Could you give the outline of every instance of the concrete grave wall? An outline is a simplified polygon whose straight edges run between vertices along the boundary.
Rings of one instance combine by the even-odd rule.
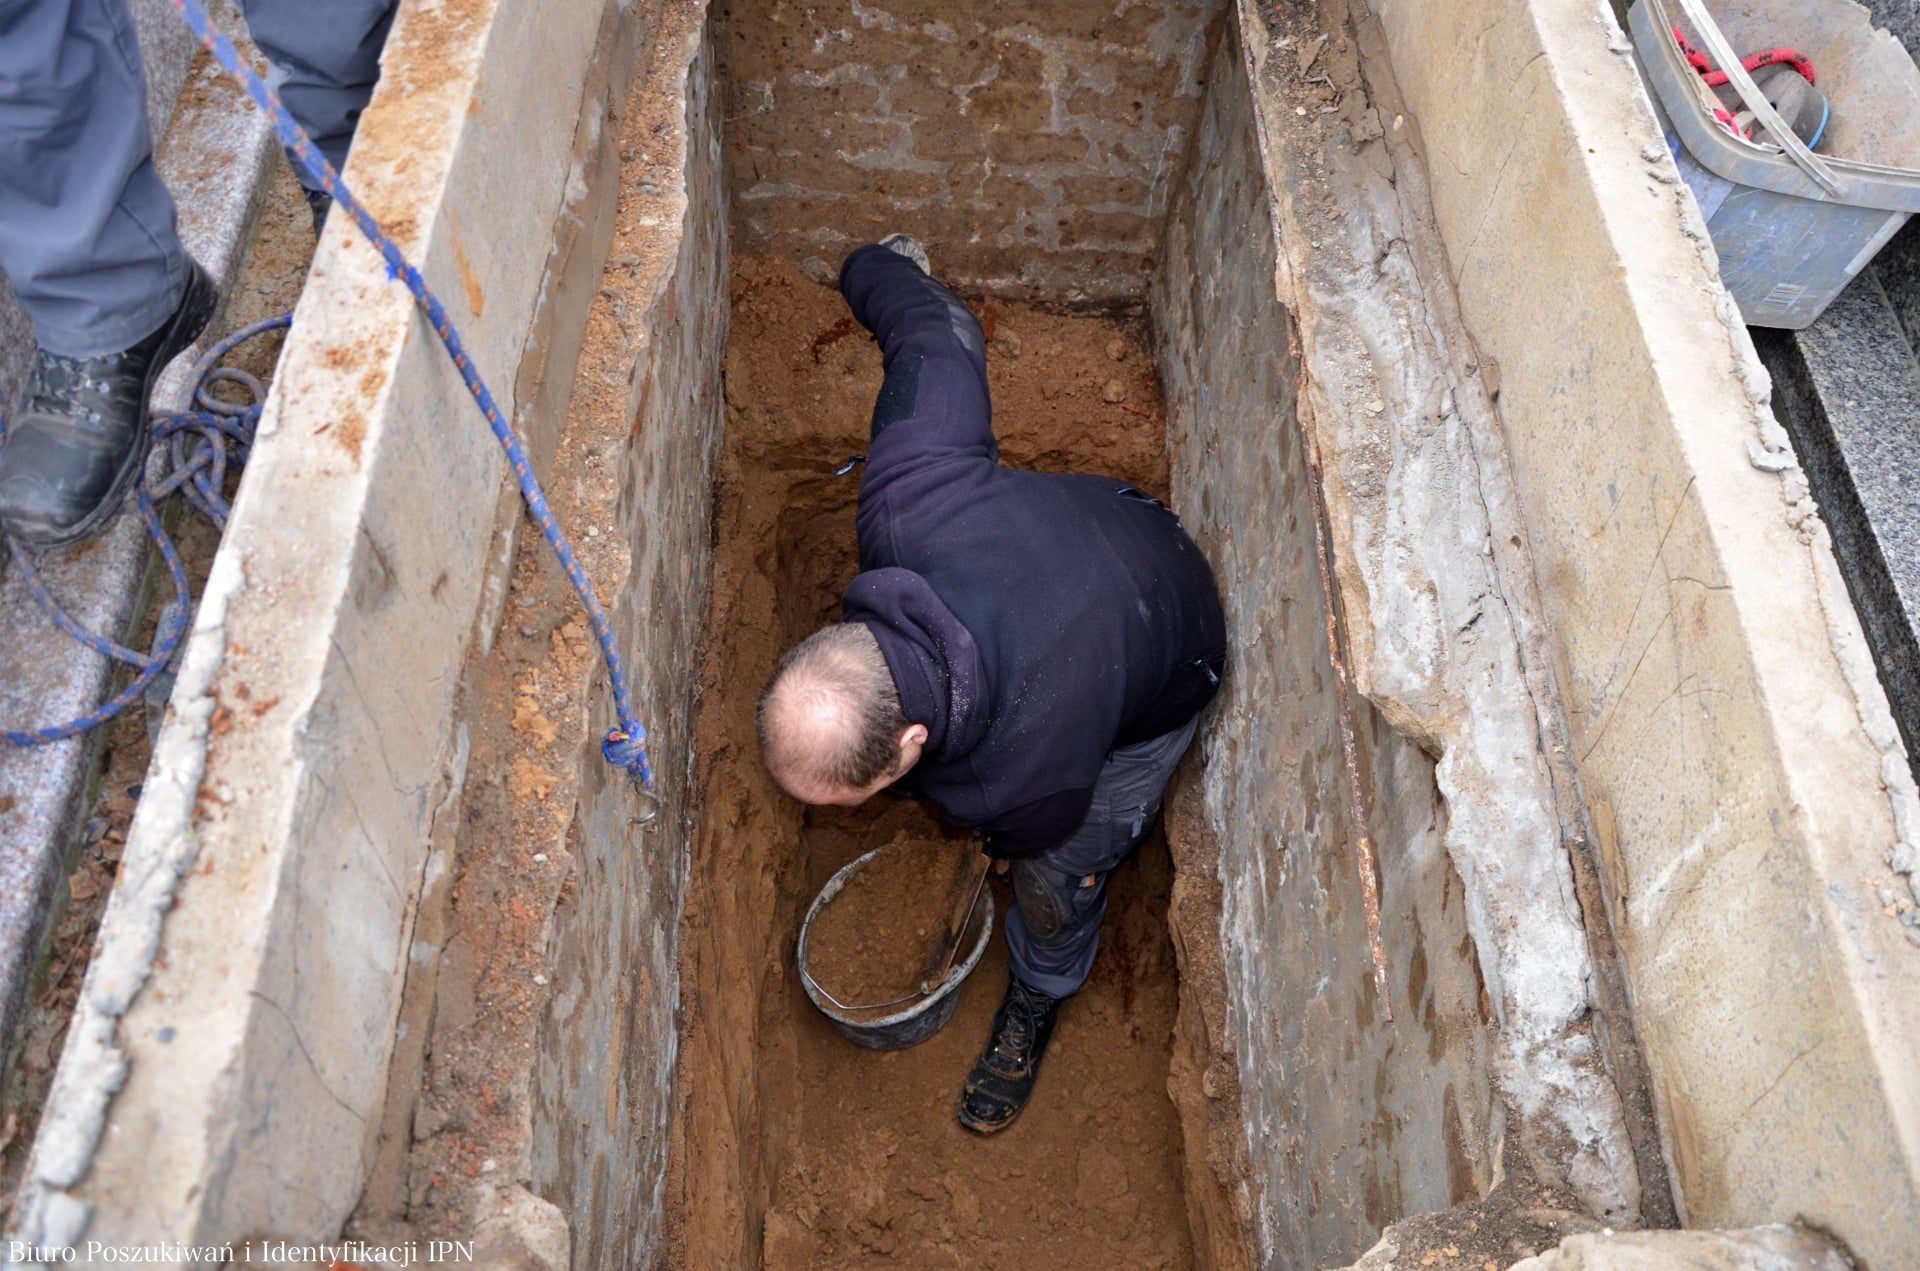
[[[1228,957],[1265,1256],[1284,1266],[1354,1257],[1390,1217],[1484,1194],[1508,1133],[1540,1173],[1613,1222],[1659,1221],[1665,1184],[1658,1156],[1636,1151],[1634,1113],[1620,1092],[1642,1087],[1624,1003],[1608,985],[1609,948],[1585,931],[1574,847],[1580,822],[1577,783],[1556,730],[1557,695],[1498,431],[1447,281],[1418,156],[1395,127],[1397,93],[1383,61],[1366,65],[1343,3],[1282,17],[1245,5],[1232,41],[1218,56],[1187,187],[1176,202],[1153,308],[1162,333],[1178,504],[1214,558],[1229,608],[1236,669],[1207,745],[1207,801],[1221,845]],[[1323,469],[1325,533],[1380,864],[1384,938],[1397,1017],[1383,1025],[1370,982],[1317,568],[1315,465]]]
[[[1234,30],[1223,41],[1196,141],[1196,157],[1175,200],[1154,306],[1168,406],[1176,507],[1213,562],[1227,607],[1231,658],[1226,684],[1202,743],[1206,807],[1220,846],[1229,990],[1262,1259],[1267,1266],[1310,1267],[1356,1255],[1392,1217],[1477,1196],[1489,1186],[1494,1099],[1464,889],[1444,850],[1448,819],[1431,759],[1361,698],[1355,704],[1375,839],[1382,845],[1382,890],[1396,1019],[1386,1023],[1373,987],[1315,550],[1316,505],[1300,428],[1298,329],[1278,290],[1278,221],[1258,138],[1244,46]]]
[[[457,806],[467,750],[450,713],[452,688],[476,627],[504,465],[457,374],[408,297],[344,217],[333,217],[315,260],[225,543],[213,567],[100,939],[37,1141],[15,1229],[33,1242],[212,1240],[335,1232],[359,1194],[387,1076],[416,903],[435,823]],[[572,139],[603,7],[474,1],[402,9],[346,176],[436,287],[507,412],[568,181]]]
[[[1490,0],[1447,6],[1374,0],[1395,69],[1429,154],[1434,198],[1464,316],[1488,365],[1520,489],[1581,781],[1590,801],[1678,1198],[1687,1223],[1730,1226],[1795,1218],[1834,1233],[1870,1268],[1909,1266],[1920,1235],[1920,1087],[1911,1074],[1920,1046],[1920,958],[1912,874],[1920,822],[1911,774],[1805,482],[1767,408],[1768,382],[1718,281],[1710,240],[1668,157],[1612,14],[1605,6]]]
[[[712,31],[696,19],[691,35],[641,57],[647,92],[669,94],[680,126],[662,141],[679,150],[682,219],[658,236],[661,260],[649,268],[648,304],[622,322],[621,361],[631,368],[620,397],[633,441],[623,452],[615,541],[635,545],[612,610],[622,649],[634,651],[635,692],[647,704],[662,815],[643,832],[629,825],[634,809],[628,779],[589,752],[581,774],[574,855],[579,887],[555,914],[552,1008],[542,1024],[537,1048],[531,1173],[535,1191],[568,1207],[575,1267],[645,1265],[659,1242],[670,1118],[677,1105],[680,924],[693,819],[691,791],[697,648],[711,573],[713,472],[724,416],[720,383],[727,328],[726,205]]]
[[[1169,198],[1189,151],[1221,0],[1153,0],[1119,5],[990,3],[962,8],[920,0],[814,5],[780,1],[734,8],[726,43],[728,163],[735,203],[735,237],[744,252],[774,247],[827,283],[848,248],[898,228],[920,238],[959,291],[1063,302],[1139,302],[1152,272]]]
[[[146,62],[150,116],[157,139],[155,165],[178,202],[180,239],[225,290],[236,280],[273,156],[268,124],[239,89],[203,58],[186,95],[181,94],[196,45],[189,30],[162,0],[138,0],[131,6]],[[47,936],[65,902],[65,879],[98,771],[100,732],[25,750],[0,744],[0,1054],[8,1051]],[[58,631],[31,599],[29,587],[0,552],[0,723],[11,730],[46,727],[83,715],[110,697],[117,667]],[[154,581],[147,535],[130,505],[84,547],[40,554],[37,567],[44,583],[80,626],[125,641]],[[29,322],[0,275],[0,411],[19,408],[33,348]],[[162,410],[185,407],[191,368],[220,331],[218,322],[157,384],[153,402]],[[250,50],[231,4],[210,6],[215,21]]]

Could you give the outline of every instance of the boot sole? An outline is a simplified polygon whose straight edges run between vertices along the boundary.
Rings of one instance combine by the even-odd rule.
[[[102,502],[71,530],[57,537],[20,539],[31,546],[43,548],[66,547],[92,536],[121,509],[134,482],[142,476],[152,447],[149,423],[152,394],[159,378],[169,364],[196,341],[209,324],[220,302],[219,289],[205,269],[190,258],[190,273],[186,292],[169,323],[167,334],[148,369],[141,392],[136,442],[115,478],[114,484]]]
[[[956,1120],[963,1129],[979,1137],[987,1137],[1007,1128],[1019,1119],[1020,1111],[1002,1121],[991,1123],[985,1123],[967,1117],[963,1106],[956,1109]]]
[[[1001,1121],[986,1122],[970,1116],[967,1109],[967,1096],[978,1089],[971,1074],[963,1086],[955,1106],[956,1119],[963,1129],[982,1137],[991,1135],[1005,1129],[1019,1119],[1032,1095],[1032,1085],[1028,1087],[1025,1098]]]

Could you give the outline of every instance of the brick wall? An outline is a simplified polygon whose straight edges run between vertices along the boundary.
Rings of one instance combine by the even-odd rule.
[[[1169,194],[1180,176],[1205,85],[1220,0],[1164,0],[956,6],[913,0],[882,9],[849,0],[814,6],[778,2],[757,13],[726,10],[726,132],[736,243],[742,251],[776,248],[826,282],[849,247],[899,228],[926,242],[942,277],[962,291],[1077,303],[1137,303],[1144,295],[1157,253]]]

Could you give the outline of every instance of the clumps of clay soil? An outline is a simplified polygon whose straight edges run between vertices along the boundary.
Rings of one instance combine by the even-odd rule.
[[[937,977],[944,968],[927,966],[931,948],[950,926],[956,904],[975,891],[968,861],[972,848],[955,841],[901,840],[881,848],[859,865],[816,913],[804,936],[805,967],[814,981],[842,1010],[859,1011],[898,1006],[919,992],[930,971]],[[966,920],[954,962],[963,961],[984,917],[984,900]]]
[[[1501,1271],[1554,1247],[1566,1236],[1604,1231],[1605,1225],[1577,1210],[1578,1203],[1566,1189],[1538,1182],[1517,1151],[1508,1150],[1506,1163],[1509,1173],[1491,1195],[1439,1212],[1414,1215],[1389,1225],[1377,1244],[1344,1271]]]

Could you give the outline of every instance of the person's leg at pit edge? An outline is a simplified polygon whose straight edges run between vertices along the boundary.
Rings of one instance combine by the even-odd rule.
[[[123,0],[0,0],[0,263],[35,327],[37,345],[24,399],[15,401],[0,459],[0,527],[30,545],[58,546],[86,537],[113,515],[145,465],[147,397],[162,367],[200,335],[218,302],[212,281],[179,246],[173,202],[154,169],[137,35]]]
[[[37,345],[24,398],[15,402],[0,456],[0,529],[33,546],[69,545],[96,532],[118,511],[146,464],[150,396],[161,370],[201,334],[219,303],[215,284],[178,242],[174,202],[155,171],[139,42],[124,0],[0,0],[0,264],[35,326]],[[310,9],[287,0],[247,0],[249,28],[273,65],[269,79],[336,170],[342,164],[379,72],[379,60],[397,0],[349,0],[316,25]],[[332,202],[322,191],[306,189],[317,233]]]
[[[314,7],[305,0],[243,0],[242,7],[250,34],[269,62],[268,83],[336,172],[343,170],[362,114],[379,79],[381,56],[398,8],[398,0],[338,0],[327,7],[324,21],[316,20]],[[308,184],[310,177],[295,168],[318,236],[334,201],[324,190]]]

